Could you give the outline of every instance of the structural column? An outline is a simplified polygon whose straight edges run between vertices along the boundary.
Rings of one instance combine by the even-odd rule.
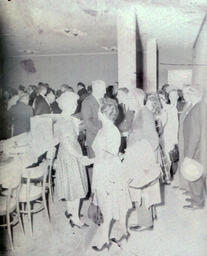
[[[117,20],[117,34],[118,56],[118,75],[119,87],[126,87],[131,88],[136,87],[136,18],[134,9],[128,8],[123,8],[123,10],[118,11]]]
[[[144,49],[144,89],[147,93],[156,92],[157,88],[157,48],[157,44],[156,39],[146,39],[146,41]]]
[[[196,40],[193,49],[193,65],[192,84],[193,86],[197,86],[206,87],[207,89],[207,21],[205,16],[204,19],[200,29]]]

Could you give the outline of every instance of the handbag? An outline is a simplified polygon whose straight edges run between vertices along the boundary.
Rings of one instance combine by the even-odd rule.
[[[169,155],[171,162],[177,162],[179,159],[179,154],[178,145],[175,145],[173,151],[172,149],[169,153]]]
[[[88,218],[92,220],[96,225],[100,226],[103,222],[103,214],[101,212],[100,207],[94,204],[94,193],[92,196],[92,200],[90,205],[88,209]]]

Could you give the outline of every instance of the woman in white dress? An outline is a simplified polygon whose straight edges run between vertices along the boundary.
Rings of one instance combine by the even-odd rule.
[[[178,120],[178,116],[177,105],[178,95],[177,90],[173,90],[169,92],[169,94],[170,104],[167,104],[165,108],[165,110],[167,113],[167,123],[164,130],[164,136],[165,146],[165,150],[169,157],[169,152],[174,149],[174,147],[177,143],[178,145],[178,124],[179,126]]]
[[[87,178],[85,168],[81,162],[82,158],[82,152],[79,144],[77,140],[78,133],[77,122],[78,121],[73,115],[76,109],[78,97],[75,93],[71,92],[66,92],[60,96],[57,101],[59,106],[62,111],[57,120],[54,126],[54,132],[55,136],[60,144],[57,159],[56,170],[57,194],[59,200],[65,200],[67,209],[65,213],[66,217],[70,218],[70,223],[72,227],[75,225],[79,227],[84,226],[79,217],[79,209],[80,199],[85,197],[88,191],[87,182]]]
[[[119,238],[115,237],[118,241],[122,235],[127,235],[126,222],[126,216],[127,210],[131,207],[129,199],[129,195],[127,190],[127,186],[124,182],[121,166],[121,162],[118,155],[121,141],[120,133],[114,124],[118,114],[118,108],[116,102],[110,99],[103,99],[102,103],[101,103],[98,115],[102,123],[102,127],[99,131],[93,143],[92,147],[95,153],[93,174],[92,191],[94,194],[94,203],[98,205],[103,215],[104,222],[98,229],[96,234],[92,242],[92,248],[96,250],[101,250],[110,245],[109,238],[109,230],[112,219],[119,221],[120,231]]]
[[[137,213],[137,223],[129,228],[134,231],[141,231],[141,230],[152,228],[153,224],[153,219],[152,206],[161,202],[160,189],[159,179],[160,175],[160,168],[156,161],[155,154],[152,147],[150,143],[150,139],[146,138],[145,134],[146,132],[144,128],[144,121],[145,115],[140,120],[140,115],[141,107],[139,103],[141,96],[140,91],[136,89],[132,89],[125,97],[119,97],[122,95],[118,92],[118,100],[123,102],[127,107],[129,109],[135,111],[135,116],[133,121],[131,130],[129,132],[126,151],[123,163],[123,170],[125,170],[125,176],[129,183],[129,188],[130,192],[131,200],[135,205]]]
[[[167,184],[170,184],[171,175],[170,174],[170,170],[172,166],[172,162],[170,158],[170,152],[174,150],[176,150],[176,146],[178,143],[178,128],[179,124],[178,119],[177,102],[178,98],[178,94],[176,89],[174,89],[169,92],[169,96],[170,104],[166,104],[162,100],[162,119],[163,123],[165,122],[164,128],[163,131],[163,149],[167,158],[167,160],[169,164],[169,178],[165,180]]]

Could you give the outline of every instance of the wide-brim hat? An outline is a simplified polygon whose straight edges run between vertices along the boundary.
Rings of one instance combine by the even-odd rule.
[[[203,167],[200,163],[193,159],[188,158],[186,157],[183,162],[181,166],[181,173],[183,177],[187,180],[191,182],[193,182],[199,179],[200,179],[203,174]]]

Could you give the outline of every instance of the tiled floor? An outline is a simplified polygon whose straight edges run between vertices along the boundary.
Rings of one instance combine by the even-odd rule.
[[[91,225],[83,229],[71,228],[67,220],[64,215],[65,207],[64,202],[57,202],[51,207],[52,223],[52,229],[48,228],[50,227],[44,211],[34,216],[34,231],[33,238],[30,237],[27,228],[25,237],[22,233],[18,224],[14,229],[14,242],[16,250],[14,255],[18,256],[94,256],[98,255],[103,256],[107,255],[116,256],[194,256],[207,256],[207,209],[192,211],[183,209],[182,206],[184,203],[185,196],[182,195],[182,191],[173,189],[171,185],[165,188],[165,204],[161,206],[157,207],[158,220],[155,222],[154,231],[132,232],[128,242],[122,244],[122,248],[112,245],[109,251],[105,249],[103,252],[96,252],[91,249],[90,242],[97,229],[98,228],[85,217],[85,221]],[[85,200],[82,212],[86,214],[89,202]],[[0,253],[0,255],[13,255],[9,250],[7,253]],[[132,215],[130,219],[134,219]]]

